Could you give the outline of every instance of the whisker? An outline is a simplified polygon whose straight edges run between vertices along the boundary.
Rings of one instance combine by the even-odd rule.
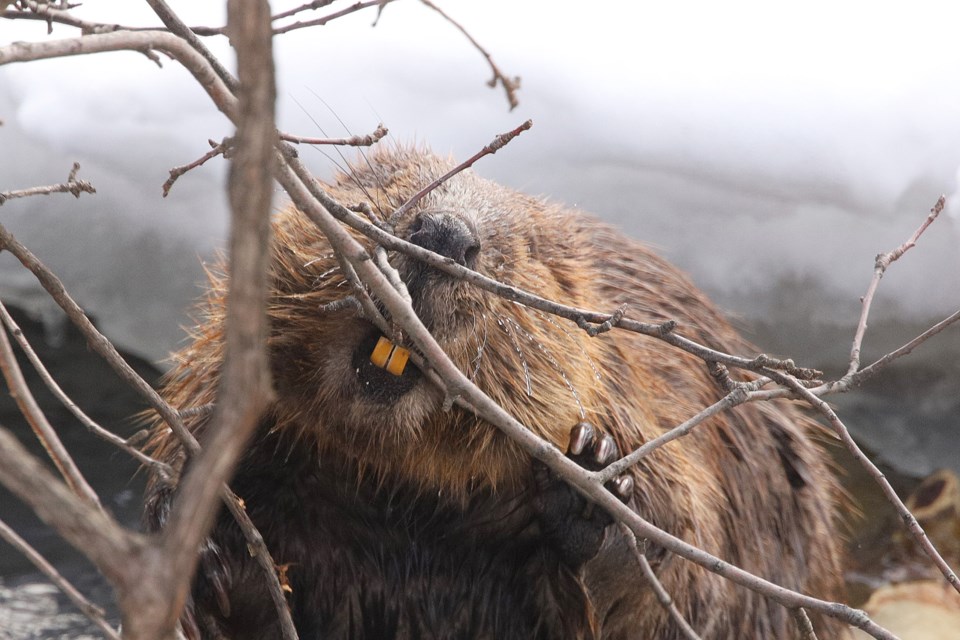
[[[513,343],[515,351],[523,368],[526,385],[526,394],[531,397],[533,396],[532,385],[532,381],[530,375],[529,367],[520,344],[515,335],[511,332],[507,323],[511,320],[508,318],[497,318],[497,323],[510,338]]]
[[[602,375],[593,359],[584,348],[582,342],[573,335],[564,327],[551,316],[536,309],[536,314],[558,329],[559,329],[576,344],[580,352],[583,354],[593,371],[597,381],[602,381]]]
[[[566,372],[550,351],[550,350],[514,320],[506,315],[505,319],[510,323],[514,325],[515,329],[525,336],[531,342],[537,346],[537,347],[561,378],[567,388],[570,392],[578,406],[580,417],[585,419],[586,415],[585,410],[579,393],[569,379]],[[525,360],[523,365],[526,367]],[[514,334],[510,334],[512,338]],[[528,395],[531,395],[528,390]]]
[[[354,181],[376,208],[378,213],[382,216],[386,215],[381,206],[380,201],[380,193],[386,192],[386,188],[381,179],[380,172],[372,165],[363,148],[359,148],[360,155],[372,175],[376,181],[379,188],[375,199],[370,194],[358,181]],[[317,93],[313,89],[307,88],[317,100],[321,102],[346,131],[348,135],[353,135],[349,128],[332,107]],[[337,152],[349,168],[350,164],[346,159],[339,147],[336,147]]]
[[[483,321],[483,335],[482,340],[479,340],[476,355],[471,361],[474,366],[472,372],[469,377],[470,380],[474,380],[478,374],[484,350],[486,346],[488,334],[487,329],[487,321],[488,317],[486,313],[482,313]],[[474,314],[474,336],[479,337],[477,330],[477,316]]]

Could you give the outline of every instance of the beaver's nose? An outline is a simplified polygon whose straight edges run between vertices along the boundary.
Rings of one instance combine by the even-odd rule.
[[[469,268],[474,268],[481,246],[476,232],[463,220],[449,213],[425,212],[419,215],[410,227],[409,241],[422,247],[449,258],[460,264]]]

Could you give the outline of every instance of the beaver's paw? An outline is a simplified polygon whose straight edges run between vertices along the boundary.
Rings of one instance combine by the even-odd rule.
[[[606,529],[614,521],[606,511],[597,507],[540,462],[535,460],[534,471],[536,494],[534,501],[543,535],[568,565],[577,568],[594,557],[602,544]],[[600,470],[619,457],[618,447],[609,435],[599,436],[590,424],[582,421],[572,429],[567,454],[570,459],[586,469],[593,471]],[[632,496],[633,480],[629,475],[622,475],[607,483],[606,488],[625,502]]]

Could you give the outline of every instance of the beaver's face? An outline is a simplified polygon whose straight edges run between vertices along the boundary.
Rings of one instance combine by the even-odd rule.
[[[301,214],[293,211],[283,214],[277,225],[278,254],[275,263],[279,293],[274,309],[274,372],[278,393],[297,397],[283,406],[298,406],[300,427],[345,442],[373,439],[382,447],[429,438],[427,432],[439,429],[449,431],[453,419],[465,432],[480,429],[477,419],[443,409],[443,395],[405,355],[416,348],[405,340],[393,345],[374,324],[357,315],[355,307],[331,308],[330,304],[352,295],[338,263],[323,238]],[[548,435],[554,430],[563,434],[589,413],[600,370],[588,340],[561,321],[496,296],[397,252],[389,256],[407,287],[417,315],[458,368],[480,388],[525,423]],[[573,304],[591,304],[577,299],[580,284],[575,274],[584,271],[563,241],[556,242],[558,220],[543,203],[471,176],[458,176],[452,184],[441,187],[397,225],[397,235],[497,280]],[[373,201],[347,183],[333,193],[342,202]],[[406,192],[391,198],[394,205],[405,200]],[[421,185],[411,182],[411,195]]]

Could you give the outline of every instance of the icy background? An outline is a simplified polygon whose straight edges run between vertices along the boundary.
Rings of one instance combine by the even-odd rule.
[[[960,160],[960,47],[956,43],[960,5],[946,2],[808,2],[801,5],[761,2],[585,3],[495,0],[442,3],[489,50],[506,74],[522,76],[521,106],[510,113],[501,90],[489,90],[487,64],[455,28],[418,2],[407,0],[388,6],[375,29],[371,11],[277,39],[281,129],[304,135],[368,133],[383,121],[394,140],[423,142],[464,159],[500,133],[531,117],[536,126],[475,170],[494,179],[598,214],[653,245],[685,269],[765,348],[817,366],[841,370],[875,256],[908,238],[940,194],[954,192]],[[200,260],[223,244],[225,231],[224,162],[219,158],[181,178],[166,200],[160,190],[169,169],[199,156],[231,129],[187,74],[170,60],[161,69],[136,52],[0,67],[0,190],[61,182],[75,159],[99,193],[76,200],[64,195],[10,201],[1,208],[3,223],[62,277],[69,289],[119,345],[158,362],[176,347],[201,275]],[[884,279],[865,347],[865,360],[885,353],[960,305],[960,220],[952,208]],[[936,388],[938,424],[908,467],[917,474],[956,461],[956,419],[942,422],[956,393],[960,342],[954,329],[914,355],[913,364],[925,366],[922,393]],[[0,297],[48,320],[50,339],[57,340],[59,315],[9,255],[0,255]],[[157,24],[144,3],[90,1],[74,12],[80,16],[129,24]],[[190,25],[222,25],[220,3],[171,2]],[[0,43],[46,38],[44,23],[0,23]],[[912,431],[906,418],[889,429],[878,423],[863,432],[879,446]],[[305,148],[303,154],[318,175],[328,175],[342,159]],[[230,61],[225,38],[213,38],[210,45]],[[72,37],[76,30],[55,24],[53,37]],[[301,2],[273,2],[275,12]]]

